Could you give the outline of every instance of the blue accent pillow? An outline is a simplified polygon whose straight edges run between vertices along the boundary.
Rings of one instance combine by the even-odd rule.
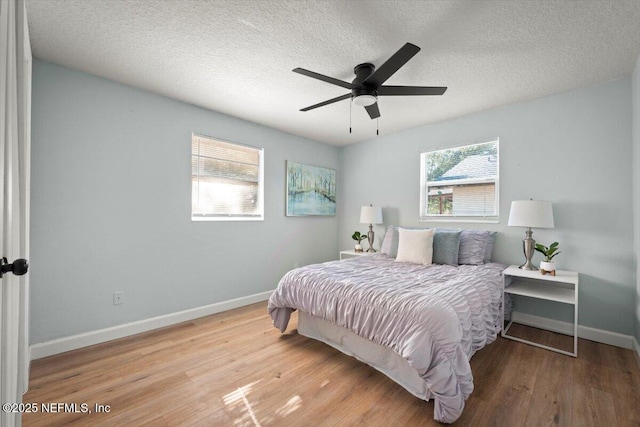
[[[435,231],[433,243],[433,263],[438,264],[443,264],[457,266],[459,261],[459,257],[460,241],[462,230],[436,229]]]

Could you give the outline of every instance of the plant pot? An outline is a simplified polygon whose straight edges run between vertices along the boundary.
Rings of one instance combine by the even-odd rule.
[[[355,252],[363,252],[363,248],[361,244],[356,244],[355,247]]]
[[[540,264],[540,271],[543,275],[548,273],[554,276],[556,271],[555,264],[554,262],[550,262],[542,261]]]

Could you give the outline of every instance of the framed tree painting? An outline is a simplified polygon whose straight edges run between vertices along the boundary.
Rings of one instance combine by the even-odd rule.
[[[322,167],[308,165],[290,161],[286,161],[286,216],[335,216],[336,212],[336,170]]]

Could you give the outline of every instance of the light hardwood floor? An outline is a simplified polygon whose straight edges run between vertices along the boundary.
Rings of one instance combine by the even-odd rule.
[[[23,402],[87,404],[93,412],[95,404],[109,405],[109,413],[46,413],[24,414],[24,426],[84,425],[163,426],[335,426],[434,426],[433,403],[421,401],[372,368],[321,343],[296,334],[297,316],[293,316],[287,334],[281,335],[272,325],[266,311],[266,302],[253,305],[154,331],[34,361],[31,370],[30,388]],[[477,353],[472,360],[475,388],[457,425],[488,426],[640,426],[640,371],[631,351],[583,340],[579,341],[579,355],[577,359],[498,337],[498,340]],[[571,338],[531,328],[521,327],[518,334],[554,345],[571,345]]]

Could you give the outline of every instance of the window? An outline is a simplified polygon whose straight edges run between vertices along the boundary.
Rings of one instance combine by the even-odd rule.
[[[442,220],[498,220],[499,170],[499,140],[440,150],[425,152],[421,154],[421,220]]]
[[[263,220],[263,149],[256,148],[219,140],[204,136],[192,134],[192,220]]]

